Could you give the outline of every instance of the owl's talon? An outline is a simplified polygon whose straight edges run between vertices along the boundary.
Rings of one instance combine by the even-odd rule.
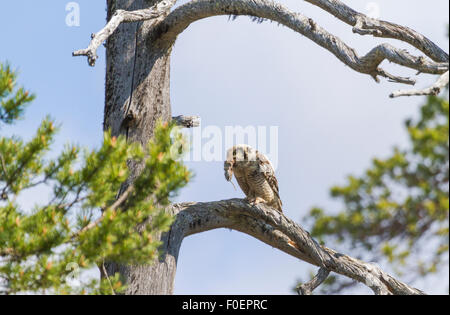
[[[250,205],[255,206],[262,203],[265,203],[265,200],[259,197],[255,198],[247,199],[247,201],[248,201]]]

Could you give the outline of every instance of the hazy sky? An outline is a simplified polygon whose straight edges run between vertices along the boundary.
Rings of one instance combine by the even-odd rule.
[[[394,145],[406,145],[407,136],[402,124],[406,118],[417,115],[418,106],[423,102],[422,98],[388,99],[389,93],[404,86],[384,81],[378,85],[368,76],[357,73],[341,63],[331,54],[299,34],[271,22],[253,23],[246,17],[239,17],[234,21],[228,21],[228,17],[216,17],[197,22],[188,28],[176,41],[172,61],[171,95],[174,114],[201,115],[203,127],[216,126],[222,130],[227,126],[277,126],[279,131],[277,176],[286,215],[300,222],[314,205],[340,210],[340,205],[330,200],[328,192],[332,185],[344,183],[346,174],[361,174],[374,156],[387,157]],[[2,34],[0,45],[0,61],[7,60],[20,70],[20,82],[37,94],[37,99],[27,110],[26,119],[12,127],[1,129],[2,133],[13,133],[29,138],[45,115],[49,114],[62,125],[55,152],[65,143],[71,142],[98,148],[102,138],[105,60],[103,47],[99,52],[100,57],[95,68],[88,67],[85,58],[72,58],[71,51],[87,47],[92,32],[97,32],[105,23],[105,1],[77,1],[80,7],[80,27],[66,26],[66,1],[2,1],[0,9],[0,27]],[[312,268],[306,264],[241,233],[227,230],[218,230],[190,237],[184,241],[179,258],[175,294],[288,294],[298,277],[307,277]],[[383,19],[414,28],[448,51],[446,33],[449,5],[448,0],[436,0],[432,3],[417,0],[377,1],[344,1],[358,11],[377,13]],[[194,181],[176,199],[186,201],[210,201],[244,196],[224,180],[222,162],[188,162],[195,175]],[[395,41],[353,35],[350,27],[314,6],[300,0],[283,0],[283,4],[310,17],[364,54],[379,43],[388,42],[417,54],[417,50]],[[433,280],[420,287],[429,292],[442,293],[448,288],[448,281]],[[386,69],[395,74],[415,75],[413,71],[386,64]],[[22,199],[25,207],[39,201],[39,192]],[[433,82],[434,76],[421,75],[417,87],[422,87]]]

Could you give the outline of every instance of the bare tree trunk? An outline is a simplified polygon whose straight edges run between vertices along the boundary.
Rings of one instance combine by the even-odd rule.
[[[126,135],[129,142],[139,142],[145,145],[152,136],[156,122],[160,119],[164,121],[169,121],[171,117],[170,98],[170,51],[148,40],[148,35],[151,31],[153,23],[148,21],[122,24],[108,40],[106,47],[107,68],[106,75],[106,88],[104,118],[104,130],[111,129],[113,136]],[[119,272],[128,286],[126,294],[171,294],[173,290],[173,283],[176,267],[176,258],[165,254],[166,258],[149,266],[124,266],[110,262],[105,265],[109,276]],[[150,7],[156,1],[136,0],[107,0],[108,20],[117,9],[134,10]],[[142,168],[138,165],[130,164],[131,178],[135,178]],[[164,243],[163,250],[167,248],[167,237],[163,237]]]

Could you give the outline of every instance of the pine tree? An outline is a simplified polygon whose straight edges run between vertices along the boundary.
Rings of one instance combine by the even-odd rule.
[[[157,257],[159,244],[157,234],[168,230],[173,219],[163,211],[170,199],[189,181],[191,174],[180,161],[183,138],[173,125],[159,123],[152,140],[144,147],[137,144],[128,144],[124,137],[113,137],[106,131],[101,147],[96,150],[89,150],[73,145],[67,145],[56,159],[45,158],[50,151],[58,129],[53,120],[47,117],[42,122],[33,138],[26,142],[17,137],[0,137],[0,294],[34,293],[65,294],[117,294],[125,289],[118,274],[99,280],[82,274],[96,267],[104,268],[104,261],[113,261],[128,264],[149,264]],[[0,124],[12,124],[23,117],[24,110],[36,97],[21,87],[17,87],[17,74],[7,65],[0,65]],[[28,190],[37,187],[46,187],[52,196],[47,200],[41,200],[31,209],[24,209],[17,201],[18,196]],[[143,164],[145,168],[132,185],[124,186],[129,174],[127,164],[132,160]],[[126,191],[116,200],[119,189]]]
[[[364,248],[358,252],[366,252],[371,254],[360,257],[366,261],[379,262],[388,261],[399,275],[408,275],[411,281],[438,272],[442,266],[448,265],[449,251],[449,103],[447,89],[445,97],[429,96],[420,110],[419,120],[407,120],[405,126],[409,134],[410,146],[406,149],[395,148],[392,155],[385,159],[374,159],[371,167],[361,176],[348,176],[347,185],[332,187],[331,196],[342,201],[344,206],[342,211],[329,213],[320,207],[312,209],[306,221],[310,223],[312,235],[326,241],[328,245],[333,241],[349,245],[354,248]],[[338,292],[354,283],[338,281],[334,278],[329,278],[328,282]],[[325,291],[330,294],[330,287]]]

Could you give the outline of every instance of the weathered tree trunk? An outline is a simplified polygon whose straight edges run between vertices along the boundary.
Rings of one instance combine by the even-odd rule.
[[[106,47],[107,68],[106,75],[106,88],[104,118],[104,130],[111,129],[113,135],[126,135],[129,142],[139,142],[145,145],[152,136],[156,122],[160,119],[168,122],[171,118],[170,95],[170,48],[163,47],[149,40],[149,34],[152,30],[152,22],[135,22],[137,23],[122,24],[108,40]],[[173,281],[176,269],[176,258],[171,255],[165,255],[163,261],[158,261],[150,266],[124,266],[110,262],[105,265],[109,276],[119,272],[128,286],[126,294],[171,294],[173,290]],[[108,20],[117,9],[130,10],[135,10],[149,7],[154,4],[155,0],[107,0]],[[141,169],[140,165],[130,164],[131,178],[135,178]],[[163,236],[163,250],[167,249],[167,236]]]

